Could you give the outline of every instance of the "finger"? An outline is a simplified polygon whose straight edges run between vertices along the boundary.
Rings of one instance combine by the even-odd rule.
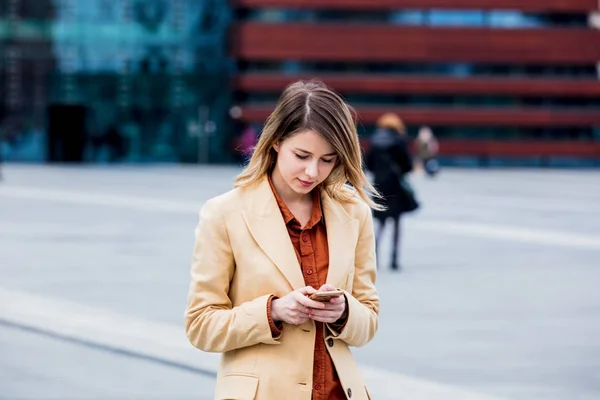
[[[306,308],[322,309],[325,308],[325,304],[321,302],[318,302],[309,298],[305,296],[300,295],[294,298],[299,303]]]
[[[339,319],[341,317],[342,313],[343,312],[338,311],[320,310],[314,310],[309,313],[309,317],[312,319],[320,318],[321,319],[329,319],[333,318],[335,320]]]
[[[337,310],[329,310],[326,312],[315,310],[315,312],[309,313],[308,316],[309,318],[314,319],[315,317],[322,318],[332,318],[335,320],[339,319],[343,314],[343,311]]]
[[[339,295],[341,296],[334,297],[330,299],[330,303],[335,304],[340,304],[344,302],[345,302],[344,296],[343,295]]]
[[[325,306],[324,307],[320,309],[327,309],[333,307],[337,307],[337,308],[346,306],[345,305],[345,301],[341,301],[335,300],[333,301],[329,300],[331,301],[318,302],[321,303]]]
[[[289,307],[289,309],[288,313],[291,315],[296,315],[296,313],[307,314],[308,314],[308,310],[305,306],[298,302],[296,302]]]
[[[301,308],[294,311],[293,314],[290,314],[295,318],[309,318],[309,313],[306,308],[302,307]]]
[[[342,295],[341,297],[343,298],[338,298],[338,297],[330,299],[331,300],[322,303],[325,305],[324,309],[334,309],[345,308],[346,304],[345,300]]]
[[[312,314],[317,311],[327,311],[336,313],[341,314],[344,312],[344,309],[345,308],[337,306],[339,307],[332,307],[326,308],[322,310],[312,310],[308,311],[308,314]]]
[[[325,284],[320,287],[319,291],[331,291],[336,290],[336,287],[330,284]]]
[[[317,290],[311,286],[306,286],[295,291],[305,296],[313,294],[317,292]]]

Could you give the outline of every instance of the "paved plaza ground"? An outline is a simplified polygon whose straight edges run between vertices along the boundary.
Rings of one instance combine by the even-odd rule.
[[[600,398],[600,170],[446,169],[435,179],[412,177],[424,208],[403,221],[402,273],[389,271],[390,230],[385,233],[377,285],[381,298],[380,330],[372,343],[354,351],[378,399],[415,399],[596,400]],[[189,280],[189,266],[198,211],[205,200],[229,189],[239,168],[210,166],[150,166],[79,167],[5,164],[0,185],[0,399],[212,399],[215,358],[187,346],[183,336],[183,317]]]

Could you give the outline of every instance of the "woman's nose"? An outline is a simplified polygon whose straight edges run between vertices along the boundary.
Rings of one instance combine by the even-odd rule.
[[[315,163],[310,163],[307,167],[305,171],[306,175],[312,178],[313,178],[317,177],[318,173],[318,165]]]

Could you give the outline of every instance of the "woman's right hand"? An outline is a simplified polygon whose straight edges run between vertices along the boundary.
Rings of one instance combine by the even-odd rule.
[[[271,307],[271,316],[274,321],[281,321],[293,325],[297,325],[305,323],[309,321],[309,317],[308,308],[322,309],[326,306],[323,303],[312,300],[307,296],[309,296],[318,291],[311,286],[307,286],[296,290],[281,298],[272,300]]]

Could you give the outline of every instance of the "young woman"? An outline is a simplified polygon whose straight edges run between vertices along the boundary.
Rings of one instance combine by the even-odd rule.
[[[368,195],[379,196],[363,174],[360,148],[354,120],[349,108],[337,94],[318,82],[297,82],[286,88],[266,124],[247,167],[238,177],[233,190],[206,202],[201,210],[193,256],[189,297],[186,315],[186,331],[191,344],[204,351],[223,353],[217,379],[215,399],[305,400],[368,399],[367,391],[349,347],[366,345],[373,337],[378,327],[379,298],[375,286],[376,271],[375,246],[371,208],[379,208]],[[341,289],[343,293],[327,301],[316,301],[309,298],[313,293]]]
[[[380,241],[387,220],[391,219],[393,227],[393,239],[391,257],[391,270],[400,270],[401,225],[403,213],[414,211],[418,206],[413,194],[407,191],[403,183],[406,175],[413,170],[413,164],[409,149],[405,125],[396,114],[388,113],[381,116],[377,122],[377,129],[370,139],[371,145],[366,157],[366,167],[373,173],[375,185],[385,199],[386,210],[381,211],[375,210],[374,217],[377,222],[376,233],[376,244]]]

